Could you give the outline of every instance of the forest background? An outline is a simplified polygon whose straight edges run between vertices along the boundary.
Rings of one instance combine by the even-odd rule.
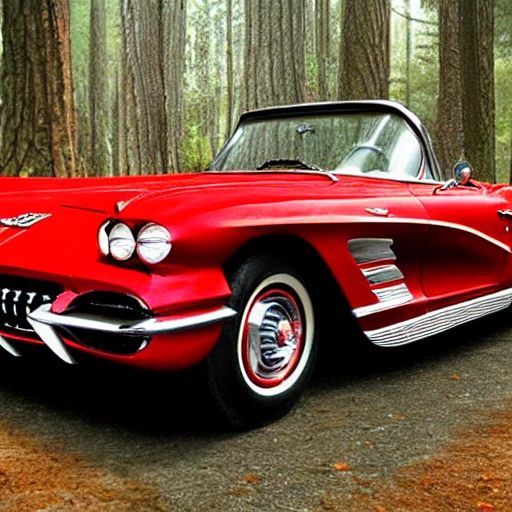
[[[473,165],[476,178],[492,182],[511,182],[512,110],[512,2],[506,0],[17,0],[0,0],[2,29],[0,92],[0,176],[105,176],[191,172],[203,169],[225,141],[242,110],[307,101],[389,98],[403,102],[423,120],[432,135],[436,154],[448,177],[455,162],[463,156]]]

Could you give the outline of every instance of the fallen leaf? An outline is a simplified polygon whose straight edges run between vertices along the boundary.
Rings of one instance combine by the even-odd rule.
[[[255,484],[259,482],[260,480],[260,479],[257,475],[251,474],[246,474],[243,479],[246,483],[251,484]]]
[[[449,376],[450,380],[460,380],[460,376],[456,374],[453,374]]]
[[[331,501],[326,498],[322,498],[321,500],[321,504],[322,510],[330,511],[331,510],[335,510],[335,504]]]
[[[334,466],[335,470],[338,471],[345,471],[349,470],[349,465],[345,463],[335,463]]]

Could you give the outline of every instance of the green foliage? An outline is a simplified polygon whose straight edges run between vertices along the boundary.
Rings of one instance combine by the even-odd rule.
[[[497,58],[504,58],[512,56],[512,3],[508,0],[495,0],[495,49]]]
[[[511,154],[512,120],[512,91],[510,87],[510,78],[512,71],[512,55],[507,58],[500,58],[496,60],[495,68],[496,112],[496,170],[498,182],[509,182]]]
[[[407,18],[396,13],[405,14],[402,8],[395,10],[392,20],[394,31],[391,50],[391,70],[390,97],[405,104],[418,115],[428,128],[432,130],[435,125],[439,66],[438,61],[438,39],[437,28],[434,24],[436,20],[436,11],[426,8],[414,12],[413,19],[423,21],[411,21],[410,63],[407,69]],[[410,101],[407,103],[407,82],[409,78]],[[409,69],[409,77],[406,70]]]
[[[495,68],[496,132],[496,173],[498,182],[510,182],[512,126],[512,90],[510,86],[510,78],[512,71],[512,3],[508,0],[495,0],[495,51],[496,55]]]
[[[181,167],[180,172],[186,173],[199,172],[205,169],[211,160],[211,155],[208,138],[201,135],[201,130],[199,126],[188,124],[186,127],[186,132],[181,145]]]
[[[79,112],[86,112],[88,73],[88,53],[89,37],[90,15],[90,0],[70,0],[71,32],[72,68],[74,82],[76,105]]]

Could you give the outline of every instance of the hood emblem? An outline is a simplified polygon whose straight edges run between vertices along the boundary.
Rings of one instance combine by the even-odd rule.
[[[116,213],[120,213],[129,203],[131,201],[127,200],[121,200],[116,203],[115,209]]]
[[[0,225],[2,226],[23,228],[27,228],[44,219],[51,216],[51,214],[30,213],[26,213],[20,215],[16,217],[8,218],[0,218]]]

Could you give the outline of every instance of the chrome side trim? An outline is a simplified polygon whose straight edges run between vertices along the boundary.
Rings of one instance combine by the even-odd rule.
[[[406,297],[402,297],[394,300],[390,300],[386,302],[381,302],[367,306],[360,307],[353,310],[353,314],[358,318],[361,318],[367,316],[386,310],[391,309],[409,302],[410,299]]]
[[[1,347],[12,355],[16,357],[21,357],[21,353],[15,348],[6,340],[1,336],[0,337],[0,345]]]
[[[378,297],[380,301],[384,302],[388,302],[393,301],[393,302],[400,301],[406,302],[412,299],[413,297],[408,288],[404,283],[397,285],[384,288],[376,289],[372,290],[374,294]]]
[[[365,277],[370,285],[374,285],[381,284],[394,281],[398,281],[405,278],[400,270],[394,265],[386,265],[384,266],[368,269],[363,269],[362,272]]]
[[[350,239],[347,245],[352,256],[358,264],[381,261],[379,260],[396,260],[396,256],[391,247],[393,243],[393,239],[366,238]]]
[[[414,298],[406,285],[402,283],[402,284],[385,288],[374,290],[371,291],[379,298],[379,302],[371,305],[359,307],[352,310],[353,314],[358,318],[364,317],[382,311],[393,308],[408,302]]]
[[[415,318],[379,329],[364,332],[372,343],[382,346],[397,346],[407,344],[442,332],[471,321],[507,308],[512,304],[512,289],[508,289],[499,292],[467,301],[438,310],[430,312]]]
[[[512,246],[494,238],[478,230],[459,224],[434,220],[407,218],[400,218],[369,216],[354,216],[331,214],[310,214],[305,216],[271,217],[245,218],[241,220],[230,220],[223,223],[223,226],[236,227],[246,227],[250,219],[251,226],[258,225],[262,226],[308,224],[341,224],[345,225],[350,224],[396,224],[445,227],[456,230],[463,231],[483,239],[507,252],[508,254],[512,254]]]

